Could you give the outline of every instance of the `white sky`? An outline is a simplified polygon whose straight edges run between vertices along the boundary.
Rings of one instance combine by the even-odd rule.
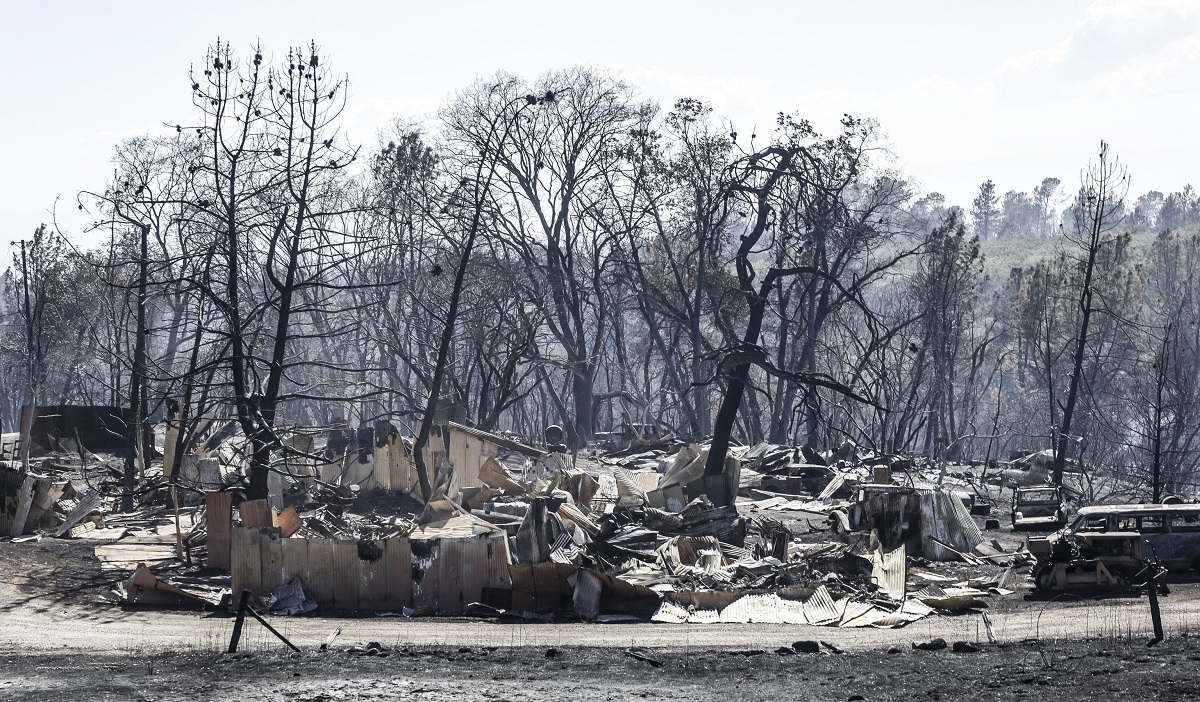
[[[975,2],[953,0],[885,1],[664,2],[655,0],[458,2],[338,1],[238,2],[0,0],[0,251],[48,219],[57,196],[60,224],[76,239],[83,222],[74,209],[76,191],[103,187],[114,143],[193,116],[187,72],[218,36],[244,53],[260,38],[269,57],[315,38],[335,70],[351,75],[350,109],[343,127],[351,139],[369,148],[394,116],[429,116],[453,92],[500,69],[531,77],[547,69],[583,63],[610,68],[667,108],[681,95],[702,99],[735,122],[740,135],[769,134],[777,111],[798,112],[831,132],[842,112],[878,118],[900,163],[925,191],[939,191],[966,208],[983,180],[994,179],[1000,192],[1032,189],[1044,176],[1058,176],[1070,190],[1103,137],[1132,172],[1134,196],[1150,189],[1171,192],[1200,177],[1196,119],[1200,111],[1200,0],[1089,2],[1083,0]]]

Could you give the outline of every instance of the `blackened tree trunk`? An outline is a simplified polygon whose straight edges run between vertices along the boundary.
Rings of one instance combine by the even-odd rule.
[[[1089,331],[1096,308],[1094,301],[1097,259],[1104,236],[1114,225],[1129,183],[1124,170],[1116,161],[1109,162],[1107,143],[1101,142],[1098,161],[1088,172],[1079,195],[1076,215],[1077,229],[1080,236],[1076,243],[1084,255],[1081,263],[1083,276],[1078,293],[1079,320],[1072,358],[1071,374],[1066,402],[1063,407],[1062,422],[1056,433],[1052,478],[1055,485],[1061,485],[1076,407],[1088,352]]]

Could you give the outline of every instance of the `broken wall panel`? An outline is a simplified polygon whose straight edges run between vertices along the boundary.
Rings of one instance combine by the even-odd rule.
[[[230,539],[232,516],[232,506],[233,492],[229,491],[207,493],[205,497],[205,510],[207,525],[207,565],[213,568],[230,569]]]
[[[359,609],[360,603],[359,591],[361,586],[359,567],[359,550],[357,541],[337,540],[332,543],[333,591],[333,608],[341,610],[352,610]]]
[[[23,474],[15,470],[4,469],[2,482],[3,498],[0,507],[0,528],[6,536],[18,536],[23,535],[32,501],[35,479],[32,474]]]
[[[386,577],[386,587],[380,609],[387,611],[396,611],[412,606],[412,553],[408,539],[404,538],[383,539],[384,561],[384,570]]]
[[[391,489],[407,493],[411,493],[419,484],[412,457],[411,449],[393,426],[388,439],[388,451]]]
[[[37,480],[32,495],[31,504],[24,529],[29,533],[37,530],[56,526],[59,520],[53,509],[55,505],[63,495],[68,485],[68,481],[59,479],[46,478]]]
[[[0,534],[15,537],[32,533],[37,529],[56,527],[59,521],[53,507],[68,486],[67,481],[49,476],[4,467],[0,467]]]
[[[231,587],[236,601],[238,594],[245,590],[260,596],[268,593],[262,589],[261,552],[261,541],[258,529],[237,527],[232,529],[230,535],[230,553]]]
[[[885,552],[882,547],[875,548],[870,554],[870,559],[872,563],[872,581],[891,598],[898,601],[902,601],[906,593],[907,563],[905,546],[902,544],[889,552]]]
[[[359,578],[361,582],[360,602],[366,602],[373,609],[385,609],[384,603],[388,600],[388,570],[387,555],[384,539],[360,541],[358,545],[359,557]]]
[[[955,560],[959,558],[955,551],[971,554],[978,544],[984,541],[982,531],[960,499],[952,491],[940,489],[921,492],[922,546],[923,555],[933,560]],[[947,549],[943,544],[952,547]]]
[[[373,462],[375,482],[379,488],[386,490],[393,490],[390,452],[390,433],[396,429],[388,422],[377,422],[373,437]]]
[[[260,530],[259,546],[260,550],[260,571],[261,575],[260,586],[262,592],[272,592],[287,581],[283,577],[283,553],[282,538],[279,529],[274,528]]]
[[[287,573],[289,579],[294,576],[298,576],[309,589],[314,600],[321,606],[332,609],[334,605],[333,549],[334,539],[308,539],[308,562],[300,565],[299,570]]]
[[[485,590],[511,588],[512,582],[508,569],[509,553],[504,532],[447,536],[431,529],[436,538],[395,537],[390,539],[358,541],[349,540],[280,538],[278,529],[233,529],[234,548],[232,569],[235,590],[249,589],[260,598],[297,576],[321,609],[396,611],[410,606],[433,612],[464,613],[470,604],[481,601]]]
[[[247,528],[274,527],[273,514],[267,500],[246,500],[239,505],[239,512],[242,526]]]

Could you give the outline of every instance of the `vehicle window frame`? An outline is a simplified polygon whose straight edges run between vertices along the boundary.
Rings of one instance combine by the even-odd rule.
[[[1200,535],[1200,509],[1193,511],[1179,511],[1171,513],[1167,521],[1169,533],[1190,534]],[[1176,522],[1183,523],[1190,527],[1182,530],[1176,530]]]
[[[1143,535],[1157,535],[1169,533],[1168,526],[1170,518],[1170,514],[1164,511],[1157,511],[1144,514],[1137,515],[1135,522],[1135,531]],[[1158,520],[1159,526],[1151,529],[1146,522]]]

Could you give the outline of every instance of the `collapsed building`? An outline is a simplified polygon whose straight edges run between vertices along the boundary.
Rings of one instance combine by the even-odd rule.
[[[210,605],[231,604],[231,593],[249,592],[262,609],[286,615],[331,610],[521,618],[525,620],[648,621],[667,623],[758,622],[845,626],[901,626],[935,612],[987,607],[986,597],[1004,593],[1026,554],[1009,552],[984,536],[958,481],[919,461],[879,455],[848,443],[829,451],[765,444],[730,449],[721,473],[705,475],[709,447],[659,435],[622,441],[613,449],[567,454],[451,422],[438,426],[424,456],[434,490],[428,500],[420,496],[412,445],[390,421],[355,429],[343,424],[318,430],[292,430],[279,437],[286,447],[272,467],[266,499],[246,500],[242,490],[249,467],[247,443],[235,422],[211,421],[176,462],[169,426],[162,440],[165,470],[144,477],[162,499],[132,515],[115,515],[93,480],[115,475],[114,461],[82,449],[76,466],[53,454],[27,473],[9,467],[0,472],[0,528],[15,536],[43,532],[59,537],[100,538],[96,556],[123,579],[114,599],[137,604],[189,601]]]

